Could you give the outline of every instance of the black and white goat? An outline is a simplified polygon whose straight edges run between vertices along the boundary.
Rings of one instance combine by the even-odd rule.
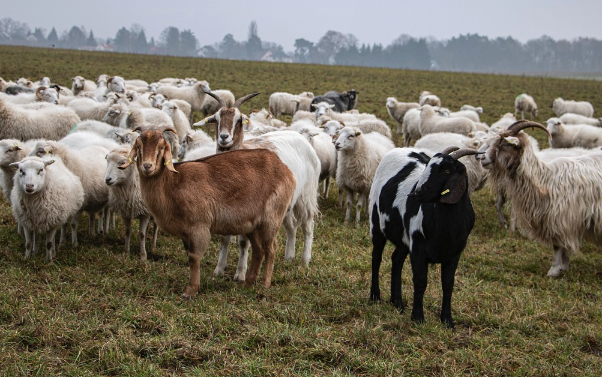
[[[443,296],[440,320],[450,328],[454,327],[451,311],[451,299],[457,265],[475,221],[475,216],[468,192],[468,180],[465,166],[457,160],[463,156],[479,153],[473,150],[450,147],[431,158],[419,150],[407,148],[395,148],[384,156],[376,172],[370,194],[372,253],[372,284],[370,294],[371,300],[380,302],[379,270],[385,245],[388,239],[396,246],[392,255],[391,302],[400,310],[404,309],[401,292],[401,273],[404,262],[409,252],[413,272],[414,298],[411,318],[418,322],[424,322],[423,297],[426,289],[429,263],[441,263],[441,277]]]

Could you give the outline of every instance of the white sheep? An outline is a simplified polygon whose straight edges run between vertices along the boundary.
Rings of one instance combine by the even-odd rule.
[[[564,125],[559,118],[550,118],[547,122],[547,129],[551,135],[550,148],[563,148],[580,147],[588,149],[596,148],[602,145],[602,128],[589,125]]]
[[[65,136],[80,120],[79,116],[72,110],[61,106],[53,105],[34,110],[25,108],[7,103],[0,97],[0,139],[17,139],[21,140],[38,139],[44,139],[57,140]]]
[[[157,93],[165,96],[171,99],[179,99],[187,101],[191,105],[192,111],[200,111],[201,108],[207,96],[205,93],[211,91],[209,84],[203,80],[198,82],[193,86],[180,88],[171,86],[162,86],[157,89]]]
[[[148,98],[150,102],[152,107],[156,108],[161,109],[162,103],[169,100],[177,105],[180,110],[183,111],[187,118],[191,118],[192,109],[190,104],[186,101],[178,99],[169,99],[165,96],[163,94],[159,94],[155,92],[148,92]]]
[[[455,133],[441,132],[443,133],[434,133],[426,135],[416,142],[414,147],[430,152],[427,154],[431,157],[443,150],[449,147],[454,146],[464,149],[469,149],[478,150],[481,144],[480,140]],[[475,191],[481,189],[484,185],[487,179],[487,171],[481,165],[479,161],[472,156],[465,156],[458,159],[465,165],[467,172],[469,187],[468,186],[470,195]]]
[[[473,121],[467,118],[447,118],[436,115],[436,114],[432,106],[428,105],[422,105],[420,112],[420,135],[423,136],[431,133],[440,132],[447,132],[458,133],[463,135],[467,135],[472,132],[476,131],[476,127]]]
[[[319,127],[328,128],[333,124],[330,122],[335,122],[339,124],[339,129],[345,127],[354,127],[360,129],[364,133],[377,132],[391,139],[391,130],[387,124],[383,121],[378,119],[365,119],[355,122],[344,122],[336,120],[333,120],[329,117],[325,116],[321,116],[316,123]],[[325,125],[331,123],[328,127]]]
[[[397,133],[398,135],[402,134],[403,130],[403,119],[408,110],[418,108],[420,105],[416,102],[400,102],[394,97],[388,97],[386,103],[387,111],[391,118],[397,122]]]
[[[70,132],[74,133],[86,131],[87,132],[93,132],[105,138],[111,139],[120,144],[127,144],[132,145],[135,140],[139,135],[139,133],[132,130],[116,127],[100,121],[90,120],[86,120],[77,124],[77,126]]]
[[[173,101],[165,101],[162,105],[162,111],[168,115],[171,119],[173,123],[173,127],[177,132],[179,139],[182,140],[186,135],[192,131],[191,125],[186,116]]]
[[[299,110],[293,115],[292,122],[293,123],[303,119],[307,119],[311,120],[315,123],[316,117],[314,112],[312,112],[304,110]]]
[[[461,106],[461,110],[469,110],[477,112],[478,114],[482,114],[483,112],[483,108],[481,107],[476,107],[469,105],[466,104]]]
[[[81,76],[75,76],[72,80],[72,85],[71,90],[73,95],[77,95],[82,92],[93,92],[97,89],[97,85],[94,81],[88,80]]]
[[[118,167],[124,165],[127,161],[128,156],[131,150],[131,146],[125,145],[113,150],[106,156],[107,164],[105,179],[105,183],[109,186],[108,197],[108,205],[110,209],[121,216],[124,222],[125,230],[125,246],[126,252],[130,252],[131,228],[131,223],[133,219],[138,219],[140,223],[139,230],[140,251],[139,254],[141,260],[147,260],[146,245],[146,238],[147,230],[151,217],[150,213],[142,198],[140,187],[139,173],[137,169],[119,169]],[[156,225],[152,243],[152,249],[156,246],[158,228]]]
[[[312,104],[315,110],[315,119],[317,120],[323,116],[327,116],[331,119],[347,123],[358,122],[362,120],[378,120],[374,114],[362,113],[337,112],[332,109],[336,106],[326,102],[321,102]]]
[[[423,91],[420,95],[419,100],[418,102],[420,106],[426,105],[441,107],[441,101],[438,96],[435,95],[428,91]]]
[[[565,124],[586,124],[598,127],[602,127],[602,118],[594,118],[588,117],[578,114],[568,113],[560,115],[559,119]]]
[[[420,115],[421,113],[419,108],[417,108],[408,110],[404,116],[403,121],[403,127],[402,129],[404,141],[404,146],[408,148],[411,144],[411,142],[420,139],[421,135],[420,130]]]
[[[166,113],[158,109],[152,108],[128,108],[127,104],[118,103],[109,107],[102,121],[114,126],[124,128],[134,129],[138,127],[153,126],[161,126],[163,125],[173,127],[173,121]]]
[[[77,230],[80,216],[84,211],[89,213],[89,221],[90,225],[89,232],[92,235],[96,234],[94,224],[95,218],[95,214],[102,211],[108,200],[108,188],[104,183],[104,176],[106,169],[106,162],[105,157],[109,150],[99,146],[90,146],[77,150],[72,149],[61,143],[47,140],[45,141],[39,141],[30,153],[30,156],[35,156],[46,159],[58,157],[62,160],[66,167],[80,179],[84,192],[84,200],[81,209],[74,217],[71,225],[72,231],[72,241],[75,246],[77,243]]]
[[[274,117],[274,116],[271,112],[264,108],[260,110],[252,110],[248,116],[251,122],[259,123],[263,125],[270,126],[278,128],[286,127],[286,123]]]
[[[294,115],[297,110],[304,110],[309,111],[311,101],[314,97],[313,92],[303,92],[297,95],[285,92],[273,92],[269,98],[269,111],[276,117],[283,115]]]
[[[219,110],[219,105],[217,101],[210,96],[206,96],[206,97],[200,110],[205,117],[213,114]],[[211,92],[221,98],[228,107],[230,107],[234,104],[235,100],[235,96],[231,91],[227,90],[222,90],[218,89]]]
[[[193,132],[189,132],[182,140],[179,150],[178,159],[182,161],[190,161],[214,154],[216,150],[216,142],[203,131],[201,129]]]
[[[565,100],[560,97],[554,99],[552,106],[553,110],[558,117],[564,114],[569,113],[578,114],[589,118],[593,117],[594,112],[594,108],[590,102],[584,101]]]
[[[6,95],[8,96],[2,97],[9,102],[15,104],[27,104],[35,102],[45,102],[53,104],[59,104],[59,92],[55,87],[51,88],[44,86],[39,86],[34,93],[22,93],[12,96]]]
[[[96,120],[101,121],[108,111],[109,107],[117,103],[129,103],[126,98],[114,93],[107,93],[105,96],[106,101],[102,102],[98,102],[97,100],[89,98],[75,98],[67,104],[67,107],[71,109],[77,113],[81,120]]]
[[[125,79],[124,81],[123,77],[117,76],[107,77],[107,91],[110,92],[120,93],[121,94],[125,94],[126,90]]]
[[[2,178],[1,182],[3,195],[10,205],[11,203],[10,195],[14,185],[13,180],[15,171],[9,164],[20,161],[28,155],[37,142],[35,139],[24,142],[14,139],[4,139],[0,141],[0,168]]]
[[[25,258],[29,258],[35,247],[33,240],[35,234],[46,233],[46,260],[51,262],[55,254],[55,232],[66,223],[70,218],[75,216],[81,207],[84,199],[84,193],[80,179],[67,169],[59,158],[45,161],[40,158],[31,156],[10,165],[17,167],[15,178],[15,186],[11,193],[12,210],[14,218],[23,227],[25,235]]]
[[[517,121],[516,116],[512,113],[505,113],[499,120],[492,124],[489,130],[489,132],[493,134],[497,134],[503,131],[504,131],[511,125]]]
[[[361,210],[369,194],[375,172],[381,159],[387,152],[395,147],[392,141],[384,135],[375,132],[364,134],[358,128],[345,127],[338,132],[340,133],[334,146],[338,152],[338,158],[336,176],[336,182],[338,187],[346,193],[346,207],[345,224],[349,223],[351,214],[351,209],[353,202],[354,192],[359,194],[356,206],[356,225],[359,225]]]
[[[520,112],[523,120],[525,112],[530,112],[533,117],[538,117],[538,109],[537,105],[532,96],[524,93],[518,95],[515,99],[515,117]]]
[[[73,132],[69,134],[63,138],[59,140],[59,143],[66,145],[69,148],[73,150],[78,150],[92,146],[99,146],[104,148],[108,150],[111,150],[119,147],[119,143],[113,139],[105,137],[95,132],[89,131],[84,131],[80,130],[77,132]]]
[[[470,110],[462,110],[454,112],[452,112],[448,109],[442,108],[438,111],[445,113],[445,116],[449,118],[460,118],[462,117],[467,118],[471,120],[476,123],[481,121],[478,113],[476,111]]]
[[[323,185],[321,192],[324,197],[328,197],[331,178],[336,180],[337,154],[331,136],[324,132],[319,128],[311,126],[301,128],[298,132],[306,138],[314,149],[320,161],[321,170],[319,180]]]

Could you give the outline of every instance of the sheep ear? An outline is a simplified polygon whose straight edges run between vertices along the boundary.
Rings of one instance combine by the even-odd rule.
[[[47,166],[52,164],[56,161],[54,160],[46,160],[48,161],[44,161],[44,165]]]
[[[138,141],[137,141],[132,148],[128,156],[127,160],[124,165],[118,166],[118,169],[122,170],[125,169],[131,165],[134,161],[136,157],[138,150]]]
[[[14,146],[15,150],[20,151],[18,150],[22,150],[22,149],[19,145],[16,145]]]
[[[216,118],[215,120],[215,115],[213,115],[193,124],[192,126],[196,127],[200,127],[205,125],[209,123],[217,123]]]
[[[166,148],[165,146],[164,157],[164,164],[168,170],[175,173],[180,173],[174,168],[173,163],[173,157],[171,151],[171,147],[169,143],[165,142]]]
[[[9,166],[15,169],[16,169],[21,162],[21,161],[17,162],[16,162],[9,164]]]
[[[462,171],[457,172],[448,179],[441,194],[440,201],[441,203],[450,204],[455,204],[460,200],[467,188],[467,179],[466,170],[462,168]]]

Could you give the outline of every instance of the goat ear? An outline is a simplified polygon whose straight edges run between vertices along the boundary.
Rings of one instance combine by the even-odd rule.
[[[467,180],[466,169],[461,169],[463,170],[457,172],[449,178],[445,184],[439,202],[447,204],[455,204],[460,200],[467,188]]]
[[[122,170],[125,169],[131,165],[136,157],[138,150],[138,142],[136,142],[132,148],[128,156],[127,160],[124,165],[118,166],[118,169]]]
[[[173,165],[173,157],[171,152],[171,148],[170,144],[166,141],[165,140],[165,144],[166,146],[164,152],[164,164],[168,170],[175,173],[179,173],[180,172],[176,171]]]

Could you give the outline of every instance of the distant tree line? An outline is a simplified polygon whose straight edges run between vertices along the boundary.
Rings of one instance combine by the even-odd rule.
[[[32,31],[27,24],[4,17],[0,22],[0,44],[6,44],[110,51],[147,54],[160,54],[178,56],[192,56],[223,59],[273,61],[414,69],[496,73],[597,72],[602,72],[602,40],[590,38],[580,38],[572,41],[556,40],[546,36],[523,43],[511,37],[493,39],[475,34],[462,35],[443,41],[401,35],[388,46],[360,44],[355,35],[329,31],[315,43],[303,38],[295,39],[294,52],[285,52],[281,45],[260,40],[256,21],[250,23],[247,40],[236,41],[232,34],[228,34],[219,42],[202,46],[192,30],[183,30],[170,26],[164,29],[157,41],[153,38],[148,39],[142,26],[135,24],[129,28],[121,27],[113,38],[103,39],[98,38],[83,26],[75,26],[59,35],[54,27],[47,33],[43,28],[36,28]]]

